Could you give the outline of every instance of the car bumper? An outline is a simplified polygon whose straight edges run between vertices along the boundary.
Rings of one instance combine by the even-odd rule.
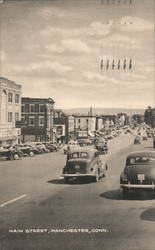
[[[78,173],[80,174],[63,174],[60,176],[65,177],[87,177],[85,176],[89,177],[92,177],[96,175],[94,174],[82,174]]]
[[[147,185],[148,184],[144,185],[146,184],[131,184],[127,183],[129,184],[120,184],[120,188],[136,189],[155,189],[155,184],[151,184]]]

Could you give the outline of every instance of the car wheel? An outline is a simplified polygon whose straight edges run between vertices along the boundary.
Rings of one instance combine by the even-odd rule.
[[[129,190],[127,188],[123,188],[122,192],[123,196],[123,198],[127,199],[129,194]]]
[[[19,159],[19,155],[15,153],[13,157],[15,159],[13,160],[18,160]]]
[[[30,157],[34,156],[34,152],[32,151],[30,151],[29,154]]]
[[[7,157],[7,160],[13,160],[15,158],[11,155]]]
[[[64,177],[64,180],[65,184],[69,184],[70,182],[69,183],[69,178],[68,177]]]

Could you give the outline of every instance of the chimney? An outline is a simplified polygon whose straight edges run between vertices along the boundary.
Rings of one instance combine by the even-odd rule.
[[[92,107],[90,107],[90,116],[92,116]]]

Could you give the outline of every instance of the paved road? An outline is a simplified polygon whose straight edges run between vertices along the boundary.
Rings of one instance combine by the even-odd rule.
[[[121,192],[119,189],[119,177],[124,165],[124,161],[127,154],[132,151],[142,149],[152,149],[150,142],[145,142],[141,145],[132,145],[133,137],[128,135],[115,139],[109,143],[110,151],[108,162],[109,169],[107,177],[102,179],[97,183],[79,183],[68,185],[60,177],[65,161],[65,157],[62,152],[52,153],[46,154],[11,162],[7,161],[0,162],[0,230],[0,250],[45,250],[49,249],[56,250],[60,249],[65,250],[72,249],[83,250],[87,249],[122,250],[155,250],[155,202],[152,193],[131,193],[129,200],[123,200]],[[85,229],[85,232],[76,232],[77,229]],[[43,229],[43,232],[35,232],[36,229]],[[61,229],[63,232],[56,232]],[[71,228],[70,232],[65,232]]]

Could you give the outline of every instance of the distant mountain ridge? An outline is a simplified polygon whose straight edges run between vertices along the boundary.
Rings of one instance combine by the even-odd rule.
[[[101,115],[99,114],[108,115],[114,115],[118,113],[126,113],[128,115],[139,114],[144,115],[145,109],[135,108],[131,109],[127,108],[92,108],[92,114],[95,115]],[[75,108],[71,109],[63,109],[63,112],[67,114],[67,115],[78,114],[83,115],[87,115],[89,111],[90,113],[90,108]]]

